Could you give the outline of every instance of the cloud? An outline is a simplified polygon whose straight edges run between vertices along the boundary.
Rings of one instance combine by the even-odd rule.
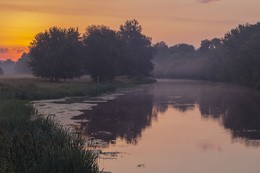
[[[0,53],[5,53],[9,52],[9,49],[7,48],[0,48]]]
[[[24,48],[17,48],[16,50],[17,54],[22,53],[26,51]]]
[[[219,1],[221,0],[197,0],[197,2],[202,3],[209,3]]]

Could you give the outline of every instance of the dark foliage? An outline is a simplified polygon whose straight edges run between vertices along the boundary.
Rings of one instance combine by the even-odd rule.
[[[34,39],[30,46],[30,52],[29,54],[31,58],[29,64],[32,69],[33,74],[40,77],[49,79],[52,81],[57,81],[60,79],[68,79],[78,77],[80,77],[82,73],[81,68],[81,48],[82,48],[80,40],[80,34],[77,29],[73,28],[66,29],[62,29],[57,27],[52,27],[47,31],[37,34]]]
[[[125,24],[120,26],[120,30],[117,32],[105,26],[96,26],[94,25],[87,28],[81,40],[78,30],[73,28],[63,29],[57,27],[53,27],[42,33],[37,34],[30,46],[30,50],[29,54],[30,58],[29,65],[32,69],[32,73],[36,76],[49,79],[52,81],[59,81],[59,79],[66,79],[79,77],[84,73],[90,74],[94,82],[112,81],[117,76],[126,76],[134,78],[144,78],[150,76],[153,69],[153,64],[151,61],[155,52],[151,44],[151,39],[143,34],[141,25],[135,20],[130,20],[125,22]],[[23,63],[22,58],[19,63]]]
[[[122,54],[121,58],[121,74],[130,76],[131,77],[145,77],[150,76],[154,66],[152,62],[154,51],[152,46],[151,45],[151,38],[148,37],[143,34],[141,25],[139,24],[137,20],[129,20],[125,22],[125,24],[120,26],[119,35],[120,38],[123,44]]]
[[[86,68],[88,72],[92,78],[94,83],[95,82],[110,81],[114,79],[117,73],[117,71],[119,64],[119,55],[118,40],[116,36],[116,31],[112,30],[105,26],[91,26],[87,28],[86,32],[83,37],[83,43],[85,47],[86,60],[85,65],[86,63]]]

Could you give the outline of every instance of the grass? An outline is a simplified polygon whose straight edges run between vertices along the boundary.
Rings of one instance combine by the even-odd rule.
[[[121,79],[111,83],[102,83],[96,84],[92,83],[88,77],[83,77],[82,79],[70,80],[63,82],[55,83],[28,76],[29,77],[6,77],[0,78],[0,98],[9,98],[27,100],[55,99],[64,97],[77,96],[94,96],[99,95],[103,93],[112,92],[119,88],[130,87],[128,86],[133,86],[134,83],[128,80]]]

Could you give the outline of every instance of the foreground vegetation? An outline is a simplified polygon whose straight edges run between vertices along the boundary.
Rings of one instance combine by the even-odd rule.
[[[0,173],[52,173],[93,173],[98,172],[97,161],[97,156],[85,149],[85,142],[80,136],[69,133],[63,128],[48,118],[40,118],[35,110],[28,102],[16,100],[0,100]]]

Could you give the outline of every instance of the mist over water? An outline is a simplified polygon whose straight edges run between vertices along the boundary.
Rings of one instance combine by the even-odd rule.
[[[121,172],[159,172],[157,171],[169,172],[250,172],[254,173],[259,172],[260,168],[256,163],[260,158],[260,96],[259,91],[243,87],[228,84],[186,80],[160,80],[154,85],[145,86],[140,90],[131,92],[114,100],[99,105],[92,110],[86,112],[85,116],[89,121],[81,126],[83,133],[96,139],[101,139],[108,143],[102,150],[103,153],[109,152],[121,153],[109,159],[101,154],[100,166],[106,170],[114,173]]]

